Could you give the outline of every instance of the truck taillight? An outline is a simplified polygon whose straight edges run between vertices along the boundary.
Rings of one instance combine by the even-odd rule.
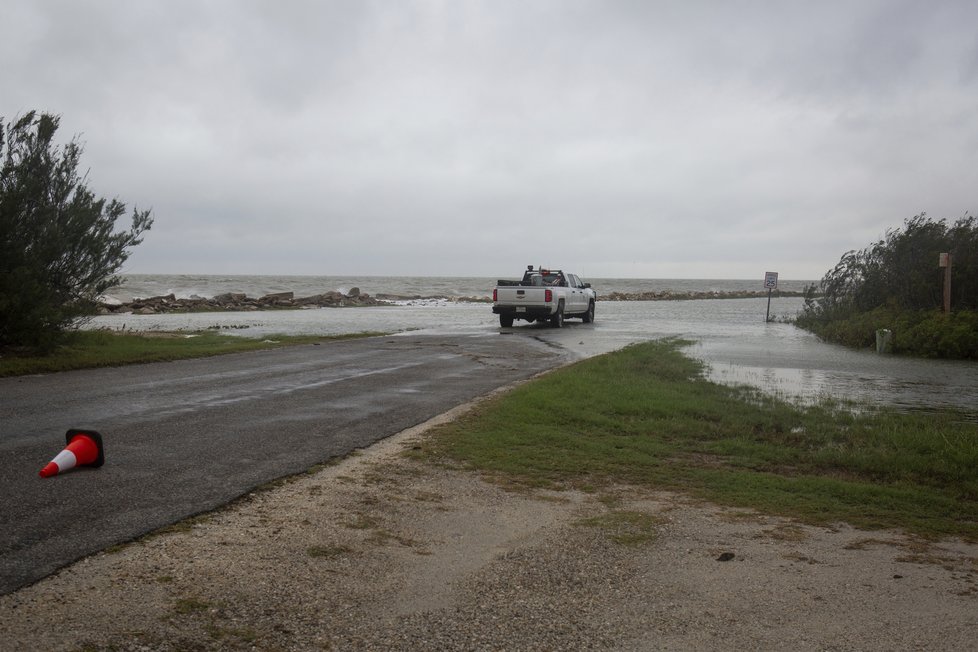
[[[552,302],[553,298],[553,293],[551,289],[546,289],[545,292],[545,302],[550,303],[548,302]]]
[[[498,290],[494,288],[493,293],[493,302],[497,302],[498,300],[497,296]]]

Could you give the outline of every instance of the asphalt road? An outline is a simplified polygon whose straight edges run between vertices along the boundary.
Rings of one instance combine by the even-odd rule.
[[[14,378],[0,379],[0,595],[38,580],[74,560],[188,517],[221,506],[270,480],[286,476],[373,443],[499,387],[567,361],[567,352],[532,337],[490,336],[399,336],[362,339],[195,360]],[[106,463],[100,469],[80,468],[44,480],[37,472],[63,449],[68,428],[94,429],[103,435]]]

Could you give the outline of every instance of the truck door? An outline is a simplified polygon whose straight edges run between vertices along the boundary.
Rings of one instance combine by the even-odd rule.
[[[568,284],[570,288],[570,304],[565,311],[571,313],[582,313],[586,311],[588,306],[588,301],[584,291],[583,284],[576,275],[568,274]]]

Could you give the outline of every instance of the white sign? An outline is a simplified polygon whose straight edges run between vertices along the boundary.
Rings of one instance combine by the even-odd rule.
[[[764,280],[764,287],[767,289],[777,289],[778,279],[778,272],[766,272]]]

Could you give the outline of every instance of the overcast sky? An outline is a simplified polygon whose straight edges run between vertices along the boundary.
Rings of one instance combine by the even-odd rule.
[[[130,273],[515,276],[528,263],[560,267],[591,277],[682,278],[758,278],[774,270],[784,279],[819,279],[849,249],[861,249],[917,213],[952,220],[978,212],[978,1],[877,1],[429,0],[220,0],[3,0],[0,45],[0,115],[7,121],[32,109],[60,114],[62,142],[79,135],[91,190],[153,212],[156,223],[124,267]]]

